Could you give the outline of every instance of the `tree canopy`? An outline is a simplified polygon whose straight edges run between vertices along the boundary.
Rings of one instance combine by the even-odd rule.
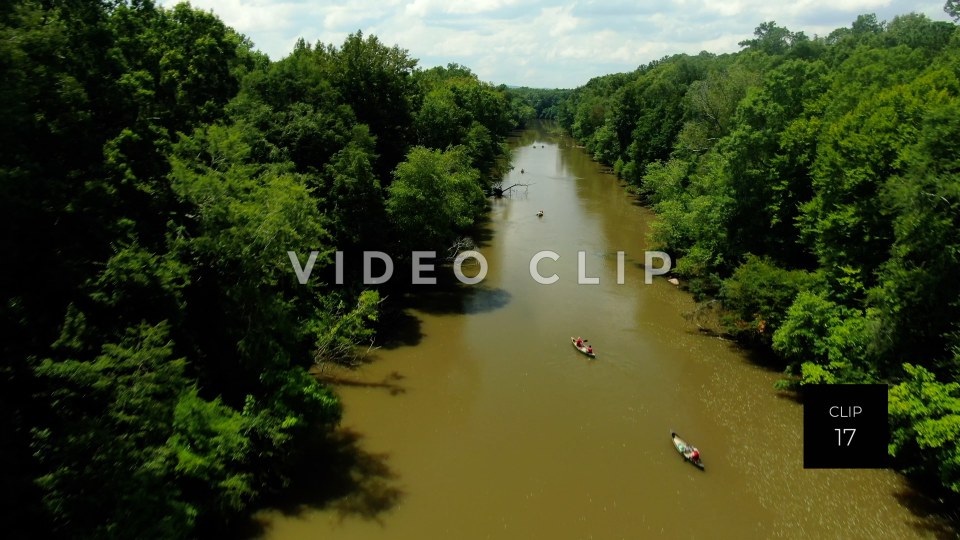
[[[481,82],[465,67],[421,71],[407,52],[356,32],[339,45],[298,43],[287,57],[273,62],[211,13],[180,4],[167,9],[150,2],[30,1],[0,7],[0,212],[5,268],[0,284],[0,322],[7,330],[0,368],[0,453],[10,472],[2,486],[4,525],[14,537],[71,538],[189,538],[212,534],[294,479],[293,472],[339,422],[340,404],[334,393],[309,373],[316,362],[352,362],[374,336],[381,301],[379,290],[332,283],[334,251],[375,247],[396,253],[415,237],[416,220],[429,215],[433,243],[466,233],[484,205],[483,190],[502,164],[504,135],[519,121],[503,91]],[[317,252],[314,277],[301,285],[286,252]],[[417,189],[429,205],[410,202]]]

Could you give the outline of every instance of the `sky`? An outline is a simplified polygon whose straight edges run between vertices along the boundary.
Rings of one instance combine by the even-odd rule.
[[[214,12],[228,25],[250,38],[257,48],[276,61],[290,53],[297,39],[341,45],[348,34],[358,31],[376,35],[383,44],[405,48],[423,69],[454,62],[469,67],[482,80],[498,84],[547,88],[575,88],[596,76],[627,71],[668,55],[706,51],[718,54],[739,51],[738,42],[751,38],[754,30],[761,22],[772,21],[793,31],[823,36],[840,27],[848,27],[860,13],[874,13],[883,21],[912,11],[922,13],[935,20],[950,20],[943,11],[943,1],[865,0],[663,0],[659,1],[589,0],[562,2],[525,0],[191,0],[192,6]],[[172,6],[177,0],[160,0],[161,5]]]

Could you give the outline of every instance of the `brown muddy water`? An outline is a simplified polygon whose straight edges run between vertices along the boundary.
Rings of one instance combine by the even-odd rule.
[[[732,343],[699,333],[689,314],[696,308],[689,295],[661,278],[645,286],[643,266],[651,215],[567,137],[540,124],[514,138],[513,169],[503,182],[532,184],[492,203],[488,238],[479,249],[489,263],[488,275],[479,285],[418,289],[409,298],[410,339],[376,351],[372,362],[347,375],[337,389],[344,403],[343,427],[360,435],[357,445],[376,466],[364,468],[376,479],[357,482],[370,491],[349,502],[259,512],[256,518],[265,539],[409,539],[822,538],[880,538],[951,537],[956,533],[925,511],[926,503],[896,473],[886,470],[803,470],[802,465],[802,406],[772,388],[779,374],[754,363]],[[670,443],[671,429],[699,447],[707,470],[702,472],[682,460]],[[530,259],[541,250],[554,250],[561,258],[539,262],[540,274],[560,277],[553,285],[536,284],[529,272]],[[587,337],[598,356],[592,361],[571,347],[570,335]],[[599,278],[599,285],[578,284],[578,251],[584,251],[586,276]],[[617,251],[625,251],[624,284],[617,284]]]

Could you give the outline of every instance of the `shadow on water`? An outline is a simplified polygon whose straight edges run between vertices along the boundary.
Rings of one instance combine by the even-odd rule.
[[[485,213],[474,226],[470,232],[471,239],[472,239],[476,248],[488,247],[494,236],[489,213]]]
[[[421,329],[422,323],[417,317],[411,314],[401,307],[389,304],[381,315],[378,325],[378,346],[383,349],[390,350],[410,346],[417,346],[424,337]]]
[[[452,264],[438,264],[431,276],[436,278],[436,284],[409,286],[398,305],[417,311],[434,315],[458,315],[488,313],[505,307],[511,300],[511,294],[504,289],[487,287],[483,281],[473,285],[461,283],[454,274]],[[471,259],[462,266],[464,274],[471,276]],[[388,342],[392,341],[394,332],[390,331],[391,336]],[[408,344],[408,339],[400,344]]]
[[[323,373],[315,375],[318,380],[333,387],[353,387],[379,389],[383,389],[393,396],[404,394],[408,391],[400,383],[405,377],[397,371],[393,371],[380,381],[361,381],[345,376],[340,375],[333,373]]]
[[[906,488],[893,494],[900,504],[911,511],[918,519],[910,524],[924,536],[942,539],[953,539],[960,538],[960,511],[957,510],[955,500],[953,505],[947,503],[942,500],[938,501],[925,494],[930,488],[922,486],[911,480]]]
[[[388,295],[378,323],[377,340],[377,347],[387,350],[418,345],[423,340],[422,322],[411,310],[434,315],[458,315],[488,313],[505,307],[511,300],[511,294],[504,289],[487,287],[482,282],[474,285],[469,285],[459,282],[448,265],[438,265],[435,275],[437,279],[436,285],[413,286],[405,292],[398,290]]]
[[[332,433],[310,454],[311,458],[302,468],[289,488],[285,489],[282,494],[264,502],[263,508],[278,511],[287,516],[300,516],[312,510],[331,510],[342,521],[349,518],[357,518],[382,524],[383,517],[399,504],[405,493],[398,487],[398,477],[387,464],[390,455],[370,453],[362,449],[362,435],[349,429],[341,428]],[[269,530],[269,519],[255,517],[236,532],[237,536],[252,538],[263,536]]]
[[[621,185],[629,198],[631,206],[643,208],[653,211],[653,205],[649,198],[637,188],[633,188],[623,181]]]
[[[409,304],[413,309],[434,315],[456,315],[475,314],[491,312],[503,308],[510,302],[511,294],[503,289],[486,287],[481,284],[431,288],[418,294],[412,292]]]

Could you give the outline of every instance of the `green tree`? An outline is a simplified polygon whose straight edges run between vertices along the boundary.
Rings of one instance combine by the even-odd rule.
[[[332,84],[338,91],[343,102],[350,106],[359,121],[369,126],[377,141],[376,152],[378,156],[378,177],[388,178],[389,171],[402,160],[412,139],[411,128],[417,95],[412,75],[416,62],[406,51],[397,47],[387,47],[375,36],[364,36],[358,32],[348,36],[340,49],[326,52],[332,56],[332,69],[329,73]]]
[[[364,124],[353,128],[352,140],[343,148],[331,157],[324,170],[328,187],[321,197],[321,206],[324,210],[335,245],[342,250],[369,245],[389,230],[386,221],[384,191],[374,169],[375,165],[374,141]]]
[[[773,336],[773,349],[782,355],[788,362],[787,373],[800,375],[800,384],[864,383],[875,380],[875,368],[870,364],[875,351],[875,314],[848,308],[829,299],[822,293],[801,290],[789,308],[783,321]]]
[[[729,249],[728,226],[735,203],[726,178],[728,167],[724,157],[717,152],[709,152],[690,172],[688,181],[681,179],[687,165],[672,159],[666,167],[652,166],[648,169],[655,179],[654,184],[662,182],[659,188],[661,193],[676,192],[676,186],[688,182],[681,194],[675,197],[655,195],[664,198],[653,207],[659,216],[652,228],[652,237],[654,241],[679,258],[675,271],[679,274],[694,279],[693,288],[700,293],[714,293],[719,286],[718,270],[724,266]],[[649,183],[645,176],[644,185]]]
[[[919,366],[904,364],[905,380],[890,389],[888,407],[891,425],[890,453],[905,470],[936,479],[948,490],[955,494],[960,492],[960,384],[953,382],[943,383],[938,381],[931,372]]]
[[[788,29],[778,26],[774,21],[769,21],[760,24],[754,31],[754,39],[742,41],[738,44],[742,47],[750,47],[759,49],[768,54],[775,55],[784,53],[791,44],[792,34]]]
[[[415,123],[418,143],[424,146],[437,149],[443,149],[460,141],[464,134],[465,124],[470,117],[469,112],[458,106],[453,91],[445,86],[431,91],[424,98],[423,103],[416,115]]]
[[[166,443],[174,433],[172,403],[176,403],[181,392],[189,386],[184,359],[174,359],[166,325],[143,326],[129,330],[122,341],[104,345],[100,354],[91,361],[47,359],[37,366],[36,374],[49,392],[49,420],[34,431],[33,449],[47,472],[36,480],[44,492],[44,502],[52,523],[52,532],[62,537],[95,538],[107,536],[130,539],[156,535],[173,538],[187,536],[199,511],[197,504],[205,505],[215,501],[184,501],[181,483],[172,482],[173,457]]]
[[[805,235],[824,268],[830,271],[853,267],[864,279],[867,289],[875,284],[874,273],[887,258],[893,236],[891,221],[878,195],[885,183],[892,177],[903,174],[905,167],[903,151],[918,137],[918,127],[928,109],[941,106],[947,98],[947,89],[955,87],[956,79],[943,72],[934,72],[906,85],[899,85],[864,99],[860,105],[827,128],[821,138],[812,178],[815,195],[802,209],[801,224]]]
[[[719,295],[725,309],[729,310],[730,314],[724,322],[725,329],[731,334],[744,341],[761,344],[769,347],[772,343],[772,337],[786,318],[787,312],[797,295],[802,291],[810,289],[816,281],[816,277],[802,270],[790,271],[780,268],[771,259],[748,255],[743,262],[723,284]]]
[[[826,69],[822,63],[799,60],[788,60],[766,74],[761,84],[740,103],[729,136],[719,142],[722,151],[728,158],[731,168],[729,178],[736,202],[729,232],[734,255],[749,252],[769,254],[788,266],[803,266],[806,258],[799,244],[799,236],[795,223],[798,212],[798,203],[808,200],[812,195],[809,167],[814,154],[819,123],[815,118],[808,119],[807,107],[811,101],[819,98],[826,89]]]
[[[871,303],[879,308],[886,332],[885,366],[892,372],[906,359],[926,360],[925,366],[939,376],[954,377],[960,369],[949,350],[958,344],[960,313],[956,300],[960,295],[960,286],[953,277],[959,272],[960,226],[960,164],[957,143],[960,138],[960,93],[954,85],[947,101],[940,106],[931,107],[922,119],[915,143],[902,150],[905,173],[889,178],[880,195],[893,219],[893,241],[889,256],[878,271],[878,286],[870,292]]]
[[[130,484],[116,485],[117,496],[98,491],[89,503],[77,500],[78,486],[98,486],[97,474],[110,478],[106,463],[138,465],[136,422],[106,418],[92,431],[120,439],[129,431],[131,444],[92,458],[103,462],[88,468],[80,463],[101,443],[70,434],[96,424],[111,396],[101,393],[87,402],[80,393],[75,426],[52,421],[48,401],[51,377],[67,378],[61,367],[85,378],[90,363],[97,364],[102,343],[126,344],[128,328],[161,324],[159,319],[183,306],[180,291],[189,280],[183,264],[165,250],[173,197],[164,176],[169,169],[165,154],[173,133],[218,118],[237,85],[239,73],[254,61],[245,41],[212,15],[181,6],[168,10],[143,1],[132,4],[56,1],[20,3],[0,8],[0,76],[4,80],[0,110],[6,119],[0,130],[0,207],[4,251],[10,257],[0,288],[0,321],[17,336],[0,345],[7,361],[0,371],[0,394],[5,409],[3,459],[19,472],[3,488],[3,500],[17,502],[3,510],[12,531],[41,537],[76,517],[74,536],[101,535],[117,518],[116,496],[134,505],[151,504],[148,490],[176,505],[175,493],[161,489],[161,474],[139,494]],[[121,376],[119,371],[103,369],[104,386]],[[157,393],[158,407],[172,399],[165,389]],[[171,519],[178,520],[178,509],[158,503],[157,508],[169,508]],[[51,447],[49,459],[38,455],[36,447]],[[41,498],[64,503],[41,506]],[[121,362],[120,353],[105,355]]]
[[[886,40],[893,44],[904,45],[917,50],[927,58],[931,58],[938,54],[944,47],[948,46],[951,36],[955,31],[956,26],[947,22],[929,20],[927,16],[916,13],[910,13],[895,17],[887,26],[885,36]]]
[[[715,140],[729,133],[738,105],[752,86],[757,82],[757,75],[744,66],[734,65],[729,68],[711,71],[706,78],[692,82],[687,90],[686,98],[691,116],[701,124],[705,125],[711,139]]]
[[[946,0],[943,8],[944,12],[948,14],[955,22],[960,22],[960,0]]]
[[[394,172],[394,180],[388,189],[387,212],[398,228],[404,245],[412,249],[423,250],[444,248],[455,239],[458,233],[473,224],[485,207],[483,193],[478,172],[470,166],[470,160],[462,148],[454,148],[444,151],[415,147]]]
[[[618,130],[633,126],[628,141],[621,140],[621,147],[626,149],[624,159],[624,176],[629,181],[638,183],[648,164],[655,161],[668,159],[677,136],[683,128],[686,114],[684,106],[685,96],[691,84],[707,77],[706,66],[713,59],[708,56],[689,57],[685,55],[677,55],[661,62],[644,71],[642,75],[624,89],[621,95],[626,103],[619,110],[628,114],[633,111],[634,118],[629,122],[614,120]]]

